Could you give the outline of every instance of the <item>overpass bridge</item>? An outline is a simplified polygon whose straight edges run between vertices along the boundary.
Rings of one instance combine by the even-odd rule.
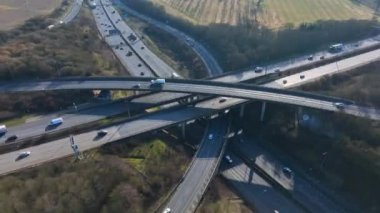
[[[44,91],[66,90],[91,89],[128,90],[157,91],[188,93],[197,94],[214,95],[237,98],[247,100],[256,100],[281,103],[330,111],[335,111],[360,117],[369,118],[375,120],[380,120],[380,111],[370,107],[360,106],[350,101],[338,98],[331,97],[296,91],[278,89],[246,84],[239,84],[198,80],[168,79],[166,83],[160,86],[152,85],[149,78],[118,77],[116,78],[73,78],[45,81],[33,81],[25,82],[3,83],[0,86],[0,92],[21,92]],[[334,105],[338,102],[345,103],[344,108],[339,108]],[[218,102],[224,102],[223,97]]]

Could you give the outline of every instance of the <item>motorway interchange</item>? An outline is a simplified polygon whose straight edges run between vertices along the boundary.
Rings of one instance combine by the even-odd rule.
[[[159,87],[151,86],[150,79],[132,79],[114,80],[107,83],[106,78],[98,82],[84,79],[78,81],[24,82],[17,82],[9,84],[1,84],[0,92],[22,92],[35,90],[82,89],[115,89],[148,90],[158,92],[137,97],[124,102],[105,103],[101,106],[93,106],[82,110],[66,112],[63,123],[54,131],[98,120],[110,115],[116,115],[125,111],[126,106],[130,108],[143,106],[162,105],[164,110],[142,115],[140,119],[128,120],[123,123],[109,126],[106,133],[98,138],[98,131],[90,131],[75,136],[78,148],[82,151],[91,149],[113,141],[150,131],[163,128],[207,116],[211,116],[237,105],[244,103],[249,99],[268,101],[277,101],[289,104],[294,104],[295,98],[301,96],[289,96],[278,90],[270,90],[246,85],[174,80],[167,79],[165,83]],[[144,46],[143,41],[131,42],[128,36],[135,33],[121,20],[121,17],[109,1],[99,0],[93,12],[100,33],[113,50],[115,54],[131,74],[135,76],[172,78],[175,72]],[[226,127],[217,126],[222,122],[218,119],[212,120],[199,149],[183,182],[178,188],[164,209],[176,212],[189,212],[194,211],[204,191],[215,172],[223,154],[222,144],[226,141],[224,137],[219,137],[227,134]],[[11,152],[0,155],[0,174],[6,174],[56,159],[70,155],[74,152],[67,142],[67,137],[46,143],[23,150]],[[295,74],[269,83],[264,86],[276,88],[288,88],[300,85],[330,74],[347,71],[353,68],[379,59],[379,50],[375,50],[355,56],[333,62],[307,71],[303,74]],[[346,112],[350,114],[378,119],[380,115],[377,110],[359,106],[339,99],[321,97],[308,99],[303,95],[297,105],[308,107],[313,107],[334,111]],[[237,82],[258,77],[278,71],[285,71],[291,67],[303,66],[309,60],[303,60],[299,64],[295,63],[281,66],[268,66],[265,72],[259,73],[251,70],[222,76],[213,81],[232,82]],[[53,115],[34,122],[10,129],[7,135],[14,133],[19,136],[14,143],[21,139],[45,134],[44,127],[37,131],[33,130],[36,126],[46,127],[47,122],[57,116]],[[189,100],[189,93],[208,95],[202,100],[192,98],[195,102],[187,101],[184,106],[176,101],[183,99]],[[198,157],[205,152],[209,153],[214,150],[209,162],[201,162]],[[208,144],[209,140],[224,141],[215,146]],[[15,163],[14,158],[20,151],[22,157]],[[195,177],[201,171],[211,171],[199,177]],[[228,161],[233,162],[238,160],[231,154]],[[73,117],[89,116],[83,121]],[[79,122],[68,123],[70,118]],[[122,33],[109,33],[113,29]],[[299,75],[306,75],[306,79],[301,79]],[[343,108],[336,103],[344,103]],[[210,139],[210,134],[216,135]],[[199,183],[194,187],[194,181]],[[129,51],[134,53],[128,56]],[[214,95],[224,96],[218,98]],[[272,94],[282,94],[277,96]]]

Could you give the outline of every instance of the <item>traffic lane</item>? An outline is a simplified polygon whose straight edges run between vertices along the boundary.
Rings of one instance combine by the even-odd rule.
[[[223,118],[219,118],[211,120],[201,142],[201,145],[193,158],[193,161],[181,183],[170,200],[167,205],[174,212],[193,212],[198,204],[203,194],[203,192],[209,183],[217,165],[219,155],[225,140],[224,135],[228,127],[228,121]],[[209,138],[209,133],[214,134],[212,139]]]
[[[134,54],[131,55],[132,49],[127,45],[126,45],[124,40],[120,34],[109,34],[110,30],[115,30],[113,23],[109,20],[105,13],[106,13],[103,7],[100,5],[98,0],[96,9],[92,10],[93,15],[97,24],[97,26],[102,36],[110,47],[111,47],[114,53],[118,58],[122,64],[126,69],[129,72],[134,76],[155,76],[147,66]]]
[[[29,137],[33,137],[47,133],[61,130],[65,129],[85,123],[87,123],[101,119],[110,116],[116,115],[120,113],[125,111],[128,106],[132,110],[136,110],[141,108],[141,104],[130,104],[123,102],[110,103],[111,104],[102,105],[98,107],[93,107],[78,111],[72,110],[69,112],[63,112],[63,114],[56,114],[44,116],[44,117],[35,121],[28,122],[24,124],[8,128],[8,132],[4,136],[0,137],[0,142],[5,142],[9,136],[15,135],[19,138],[17,140],[24,139]],[[48,128],[52,118],[63,117],[63,123],[55,128]]]
[[[268,182],[263,179],[254,171],[245,164],[237,157],[231,153],[227,153],[234,162],[231,164],[224,160],[221,165],[220,171],[222,175],[228,182],[238,193],[250,206],[255,208],[259,212],[265,212],[272,213],[276,210],[281,213],[285,212],[292,213],[301,212],[305,211],[281,194],[271,186]]]
[[[252,162],[261,169],[275,181],[290,192],[294,198],[304,205],[309,211],[317,213],[322,212],[345,212],[343,208],[338,204],[330,198],[325,195],[319,188],[324,186],[319,186],[317,187],[312,185],[305,179],[301,176],[296,173],[292,170],[291,176],[287,176],[282,170],[290,165],[285,165],[268,152],[267,152],[253,142],[243,138],[238,142],[235,142],[230,144],[233,149],[236,150]]]
[[[115,27],[121,32],[121,36],[125,39],[139,56],[161,77],[171,77],[175,71],[149,50],[141,40],[140,38],[136,38],[138,39],[132,43],[129,39],[128,36],[132,34],[136,36],[138,35],[122,20],[120,15],[114,7],[108,1],[104,1],[100,0],[103,4],[108,4],[104,8],[110,19]]]
[[[232,102],[228,102],[221,104],[218,103],[213,100],[209,100],[201,103],[194,107],[185,107],[162,111],[146,115],[137,120],[131,120],[119,125],[113,125],[105,128],[109,133],[104,137],[96,140],[97,131],[91,131],[84,133],[75,136],[75,141],[78,146],[80,151],[83,151],[95,148],[111,142],[143,133],[166,127],[179,123],[212,114],[218,112],[215,110],[231,107]],[[58,140],[55,140],[50,142],[20,150],[7,153],[0,155],[0,174],[2,175],[17,171],[26,168],[34,166],[73,154],[73,152],[69,144],[68,145],[69,137]],[[18,154],[23,151],[30,151],[32,152],[31,156],[16,162],[14,161]]]
[[[362,66],[371,63],[380,59],[380,49],[372,51],[366,53],[342,60],[328,64],[312,69],[293,75],[281,78],[270,83],[265,86],[277,88],[294,87],[298,86],[302,84],[309,83],[315,81],[319,79],[323,76],[336,74],[338,73],[345,72],[354,68]],[[303,76],[303,78],[300,77]]]
[[[70,22],[76,17],[79,12],[83,2],[82,0],[75,0],[75,1],[72,6],[70,10],[60,21],[61,21],[66,24]]]

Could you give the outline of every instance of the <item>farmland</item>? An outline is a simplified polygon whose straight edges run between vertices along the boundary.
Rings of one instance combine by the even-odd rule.
[[[369,0],[355,1],[360,3],[350,0],[259,0],[150,0],[155,4],[163,6],[168,13],[175,16],[180,17],[195,24],[204,25],[215,23],[221,23],[233,25],[237,25],[243,23],[256,21],[270,28],[279,28],[289,23],[295,25],[305,22],[313,22],[319,20],[337,20],[360,19],[371,19],[374,17],[376,5],[375,0]]]
[[[21,24],[26,20],[32,17],[49,14],[50,13],[61,4],[62,0],[0,0],[0,30],[7,30]]]

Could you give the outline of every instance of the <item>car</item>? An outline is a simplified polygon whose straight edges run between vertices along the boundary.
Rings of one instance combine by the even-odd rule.
[[[135,85],[134,84],[133,88],[138,88],[136,89],[141,88],[141,84],[139,83]]]
[[[130,55],[131,57],[133,53],[131,51],[127,51],[129,52],[125,55],[129,57]]]
[[[59,24],[63,24],[64,23],[61,19],[59,22]]]
[[[225,158],[226,159],[228,163],[232,163],[233,162],[232,158],[228,155],[226,155]]]
[[[293,173],[291,169],[288,167],[283,167],[282,170],[283,174],[288,178],[291,178]]]
[[[283,84],[287,84],[287,80],[283,80]]]
[[[140,75],[143,76],[146,74],[144,72],[140,72]]]
[[[313,55],[309,55],[307,59],[310,61],[312,61],[314,57]]]
[[[97,132],[97,136],[100,137],[102,137],[108,134],[108,131],[106,130],[101,130]]]
[[[142,45],[141,49],[143,50],[144,48]]]
[[[254,70],[255,73],[261,73],[264,69],[261,67],[256,67]]]
[[[213,134],[209,134],[208,137],[209,140],[212,140],[213,138]]]
[[[340,102],[336,102],[335,101],[334,106],[339,109],[344,109],[345,105],[344,103]]]
[[[171,213],[171,209],[170,208],[166,208],[163,212],[164,213]]]
[[[300,75],[300,79],[304,79],[305,77],[305,75]]]
[[[9,136],[6,140],[5,143],[13,142],[14,141],[18,138],[17,135],[13,135]]]
[[[324,58],[326,57],[322,55],[321,57],[320,55],[320,60],[326,59]]]
[[[220,99],[219,102],[219,103],[223,103],[227,101],[227,98],[224,98],[224,97]]]
[[[16,161],[23,159],[29,156],[31,153],[30,151],[23,151],[25,152],[20,152],[16,159]]]
[[[140,67],[143,65],[139,63],[137,66]]]

